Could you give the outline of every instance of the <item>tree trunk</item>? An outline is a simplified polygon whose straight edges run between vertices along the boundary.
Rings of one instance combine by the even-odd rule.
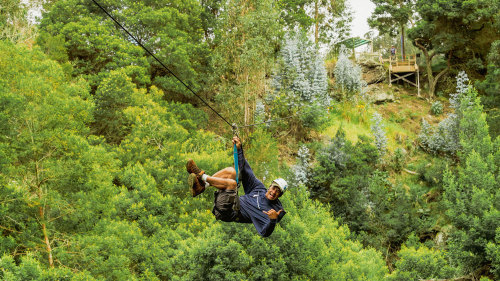
[[[401,39],[402,45],[402,60],[405,60],[405,31],[404,26],[401,27],[402,33],[402,41]]]
[[[436,75],[432,82],[432,85],[429,86],[429,97],[431,100],[434,96],[434,93],[436,88],[437,82],[440,78],[441,77],[448,71],[449,67],[446,68]]]
[[[248,87],[249,75],[247,72],[246,77],[246,79],[244,95],[244,123],[245,125],[249,124],[249,110],[248,99],[249,101],[248,94]]]
[[[434,96],[435,87],[438,79],[434,79],[433,73],[432,70],[432,60],[435,54],[429,54],[428,50],[422,45],[420,44],[418,38],[417,40],[416,38],[415,43],[417,46],[424,54],[425,59],[426,63],[426,72],[428,77],[429,93],[429,97],[431,100]],[[438,74],[442,76],[442,72]]]
[[[50,242],[48,236],[47,228],[46,227],[44,215],[44,211],[42,206],[40,206],[39,209],[40,221],[41,219],[42,232],[44,236],[44,240],[46,247],[46,248],[48,255],[49,265],[52,269],[54,266],[52,252]]]
[[[317,46],[319,39],[319,5],[318,0],[316,0],[315,3],[315,13],[314,17],[315,21],[315,42]]]
[[[432,70],[432,66],[431,64],[432,60],[429,56],[426,50],[424,53],[424,55],[426,59],[426,71],[428,78],[429,92],[429,96],[431,99],[434,95],[435,86],[433,73]]]

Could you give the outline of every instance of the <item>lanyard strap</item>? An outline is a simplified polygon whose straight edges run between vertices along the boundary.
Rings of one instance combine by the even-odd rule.
[[[238,157],[236,144],[234,144],[233,147],[234,165],[234,166],[236,173],[236,177],[237,187],[239,184],[238,166]],[[238,128],[235,122],[232,125],[233,135],[238,136]]]
[[[238,167],[238,157],[236,144],[235,143],[233,147],[234,163],[236,174],[236,179],[237,185],[239,184]]]

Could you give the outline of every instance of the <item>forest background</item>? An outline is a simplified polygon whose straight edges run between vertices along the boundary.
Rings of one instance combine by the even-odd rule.
[[[384,58],[392,44],[400,48],[403,41],[409,53],[418,53],[424,89],[421,94],[401,84],[379,90],[397,97],[395,103],[372,103],[369,89],[351,52],[338,44],[350,36],[352,8],[345,1],[311,0],[181,0],[102,0],[98,2],[196,94],[198,98],[124,32],[90,0],[54,0],[38,1],[2,0],[0,12],[0,280],[429,280],[500,280],[500,137],[500,1],[374,0],[376,7],[368,23],[379,32],[366,35]],[[186,183],[185,162],[192,157],[209,175],[232,164],[232,122],[238,124],[246,155],[257,176],[267,185],[277,176],[288,180],[290,189],[281,199],[287,213],[270,238],[260,238],[252,225],[220,223],[212,215],[213,188],[193,199]],[[39,20],[31,20],[29,11],[35,7],[43,11]]]

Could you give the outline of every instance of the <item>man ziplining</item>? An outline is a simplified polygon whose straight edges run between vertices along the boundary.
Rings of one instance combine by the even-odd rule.
[[[217,188],[215,192],[214,206],[212,212],[218,220],[228,222],[253,223],[259,234],[264,237],[270,236],[274,230],[276,223],[280,221],[286,213],[283,208],[279,198],[287,190],[287,183],[284,179],[280,178],[273,181],[267,190],[262,182],[256,178],[250,166],[244,156],[240,139],[235,136],[231,141],[236,145],[238,157],[238,166],[241,176],[242,184],[244,188],[245,195],[238,197],[236,177],[236,171],[233,167],[229,167],[217,172],[211,176],[207,175],[204,171],[197,167],[193,160],[189,160],[185,166],[189,174],[188,179],[188,183],[191,189],[191,194],[194,197],[200,194],[209,186],[213,186]]]

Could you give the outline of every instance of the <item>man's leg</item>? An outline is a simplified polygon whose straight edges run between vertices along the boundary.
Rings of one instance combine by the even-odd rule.
[[[203,175],[204,179],[211,185],[217,188],[217,191],[215,192],[214,205],[212,212],[217,220],[228,222],[237,221],[239,216],[239,200],[237,192],[236,173],[235,169],[231,167],[228,167],[219,171],[212,176]]]
[[[236,172],[234,168],[232,167],[228,167],[215,173],[213,176],[203,175],[203,180],[204,180],[210,184],[210,185],[222,190],[229,189],[236,189],[237,184],[235,178],[236,180]]]

